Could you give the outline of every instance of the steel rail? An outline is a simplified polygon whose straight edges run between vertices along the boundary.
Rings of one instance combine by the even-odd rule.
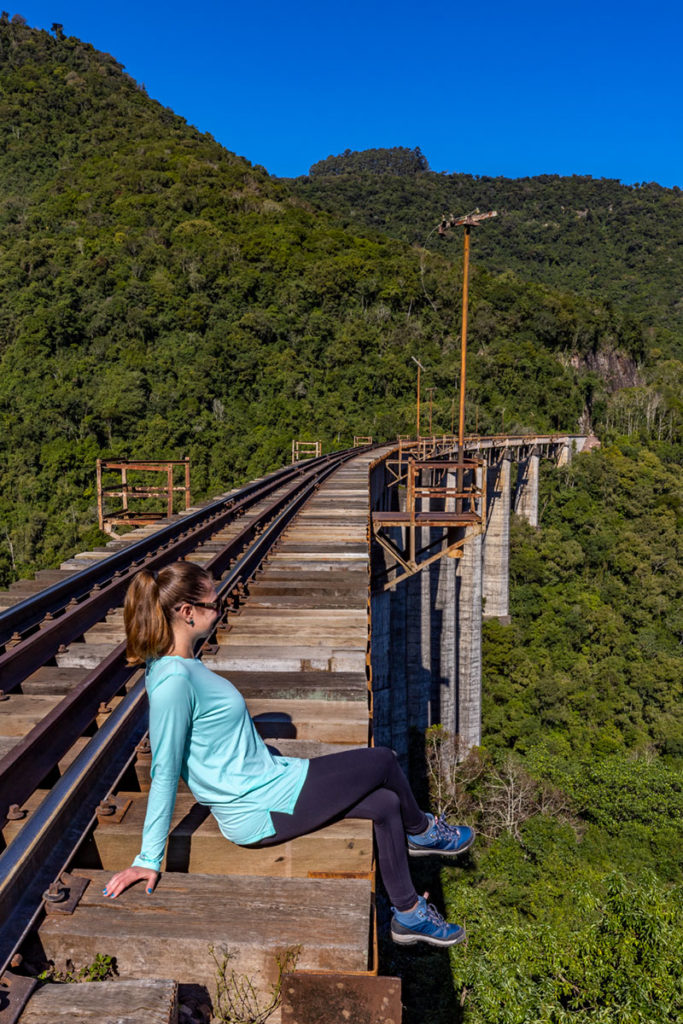
[[[294,473],[271,478],[242,500],[215,514],[193,530],[186,528],[173,539],[161,537],[151,551],[129,563],[126,568],[117,572],[112,580],[103,586],[96,585],[90,595],[52,620],[45,621],[37,632],[32,633],[0,655],[0,688],[6,692],[16,689],[31,674],[57,653],[60,647],[74,641],[103,618],[113,608],[122,603],[131,578],[141,568],[160,569],[166,564],[183,557],[258,501],[288,481],[290,476],[304,478],[330,464],[336,465],[345,452],[321,457],[313,466],[297,467]]]
[[[6,820],[8,809],[15,804],[21,806],[96,718],[100,704],[105,703],[124,687],[131,675],[137,670],[126,665],[125,642],[121,642],[17,744],[0,761],[0,824]],[[308,496],[313,488],[351,455],[345,453],[324,466],[316,466],[295,483],[287,492],[274,500],[249,524],[206,564],[206,568],[215,578],[220,576],[245,547],[252,542],[264,525],[290,506],[297,511],[304,499],[299,496],[304,493]],[[243,562],[241,558],[228,579],[235,582],[235,587],[220,586],[222,596],[233,592],[238,583],[247,581],[247,575],[238,576]],[[264,552],[260,557],[265,557],[266,541],[257,541],[255,550]],[[272,536],[273,530],[267,526],[263,536]],[[279,518],[275,521],[283,527],[286,521]],[[57,629],[62,622],[61,618],[53,624]]]
[[[42,894],[67,865],[96,818],[95,809],[115,785],[131,759],[132,751],[147,729],[145,684],[141,678],[54,786],[14,840],[0,856],[0,975],[5,971],[17,947],[35,922],[42,908]]]
[[[95,809],[116,784],[132,761],[135,747],[147,730],[147,704],[143,678],[139,678],[110,716],[67,769],[0,857],[0,977],[7,968],[18,946],[36,922],[41,912],[44,892],[52,881],[65,869],[96,819]],[[249,580],[291,520],[324,479],[355,453],[341,453],[331,464],[317,468],[312,480],[303,481],[289,501],[277,499],[264,514],[277,504],[282,506],[276,516],[238,559],[218,588],[222,597]],[[218,552],[205,568],[217,576],[231,559],[227,552]],[[109,655],[107,670],[111,672],[125,653],[124,643]],[[141,672],[138,668],[127,668],[128,675]],[[250,532],[254,524],[249,524],[242,533]],[[236,537],[227,548],[234,548]]]
[[[323,464],[339,452],[290,466],[286,466],[219,499],[214,500],[199,510],[184,516],[157,531],[150,537],[143,538],[81,570],[29,597],[0,613],[0,645],[6,644],[16,632],[24,633],[38,625],[48,614],[55,615],[64,609],[70,601],[80,600],[91,592],[93,587],[106,585],[117,572],[126,571],[132,563],[145,558],[162,544],[170,542],[216,517],[223,512],[251,497],[265,486],[282,483],[288,478],[308,471],[312,464]]]

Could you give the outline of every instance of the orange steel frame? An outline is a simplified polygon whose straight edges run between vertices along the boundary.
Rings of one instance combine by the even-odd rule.
[[[189,510],[191,503],[190,478],[190,459],[186,458],[182,460],[107,460],[97,459],[96,468],[97,476],[98,527],[106,533],[112,533],[115,526],[124,525],[142,525],[173,515],[174,493],[180,492],[185,494],[185,508]],[[129,507],[130,499],[160,497],[166,497],[166,511],[156,511],[132,512]],[[129,482],[128,474],[132,471],[166,473],[166,483],[158,487],[145,484],[136,485]],[[112,470],[121,472],[121,483],[119,488],[103,488],[103,472]],[[121,497],[122,508],[112,513],[105,513],[105,500],[109,497]],[[174,472],[179,467],[184,468],[184,483],[174,485]]]
[[[373,512],[371,516],[373,537],[403,571],[386,584],[383,589],[390,589],[407,577],[417,573],[441,557],[461,557],[464,544],[475,531],[480,533],[486,512],[486,474],[484,461],[479,459],[418,461],[411,454],[407,459],[405,476],[400,469],[398,474],[391,468],[388,455],[387,465],[395,475],[392,485],[406,479],[406,512]],[[438,543],[442,544],[442,538],[417,551],[417,528],[437,528],[446,529],[445,541],[437,552],[421,560],[420,556],[426,554]],[[436,473],[442,476],[449,472],[457,474],[456,487],[450,487],[441,483],[423,484],[423,474]],[[406,531],[404,550],[399,549],[392,539],[381,531],[387,528],[400,528]],[[421,511],[422,500],[443,502],[444,508],[440,510]],[[474,479],[471,485],[460,484],[459,477],[467,471],[471,471]],[[452,530],[457,528],[466,529],[465,535],[454,540]],[[422,442],[413,443],[420,448]],[[399,447],[399,461],[402,454]]]
[[[322,455],[322,441],[307,442],[292,440],[292,453],[291,460],[292,464],[308,458],[318,457]]]

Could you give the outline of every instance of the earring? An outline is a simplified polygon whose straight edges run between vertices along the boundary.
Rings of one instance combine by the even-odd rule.
[[[190,627],[194,627],[195,623],[193,618],[190,618],[188,621]]]

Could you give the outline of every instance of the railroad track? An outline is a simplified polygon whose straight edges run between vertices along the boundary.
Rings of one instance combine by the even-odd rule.
[[[364,974],[377,969],[368,959],[374,880],[371,831],[367,822],[345,822],[281,847],[246,852],[223,839],[180,783],[165,872],[152,901],[134,888],[119,898],[115,909],[100,895],[102,879],[129,863],[137,851],[150,777],[143,673],[125,666],[121,604],[131,577],[143,566],[156,569],[181,557],[201,562],[214,577],[229,612],[202,654],[206,663],[241,688],[262,734],[283,752],[305,756],[368,742],[367,625],[367,467],[377,452],[351,450],[284,469],[206,505],[109,554],[99,551],[85,568],[20,599],[0,613],[0,816],[4,849],[0,856],[0,974],[0,1022],[18,1020],[31,981],[7,970],[29,934],[52,960],[89,961],[98,953],[114,955],[127,978],[191,980],[210,988],[212,969],[206,944],[235,949],[235,966],[248,972],[261,989],[272,979],[275,952],[303,942],[302,967]],[[168,934],[160,934],[159,906],[173,907]],[[225,891],[241,910],[240,921],[226,915]],[[137,941],[125,930],[132,922]]]

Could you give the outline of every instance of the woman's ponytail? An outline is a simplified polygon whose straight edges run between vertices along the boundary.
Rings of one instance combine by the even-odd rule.
[[[159,583],[154,574],[147,570],[141,570],[134,578],[126,594],[124,606],[124,622],[127,639],[127,648],[126,652],[128,665],[139,665],[151,658],[157,657],[172,646],[173,639],[172,630],[161,603]]]

